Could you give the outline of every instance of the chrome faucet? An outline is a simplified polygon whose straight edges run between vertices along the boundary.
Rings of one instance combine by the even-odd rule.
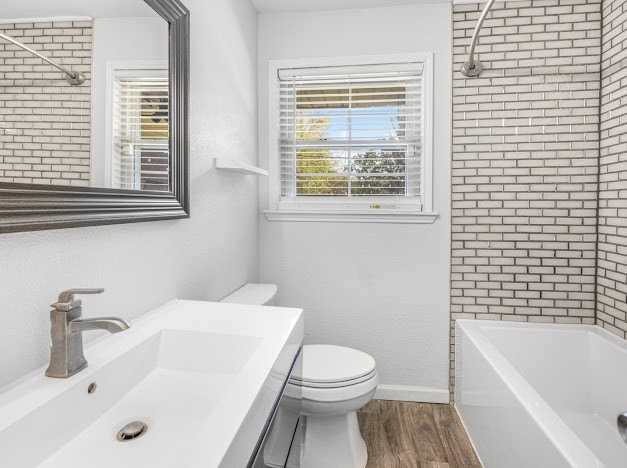
[[[73,295],[82,294],[101,294],[105,289],[71,289],[60,294],[57,302],[51,305],[52,309],[50,313],[51,327],[51,354],[50,363],[45,373],[47,377],[64,378],[72,376],[87,367],[87,362],[84,357],[83,352],[82,331],[102,329],[116,334],[129,328],[130,324],[123,319],[112,317],[105,317],[90,319],[81,319],[81,300],[75,299]]]

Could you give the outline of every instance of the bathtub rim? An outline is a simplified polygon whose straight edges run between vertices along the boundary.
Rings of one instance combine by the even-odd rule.
[[[485,326],[491,326],[497,328],[512,328],[535,329],[545,329],[549,330],[560,329],[566,331],[587,331],[605,339],[613,345],[626,352],[627,352],[627,341],[606,329],[596,324],[555,323],[541,322],[526,322],[514,320],[459,319],[455,321],[456,323],[456,332],[458,324],[466,329],[474,328],[480,330]]]
[[[588,324],[572,324],[538,323],[473,319],[458,319],[455,326],[455,407],[476,451],[477,455],[481,458],[460,410],[459,404],[461,387],[457,383],[458,371],[458,363],[462,358],[460,339],[462,333],[476,346],[487,363],[497,374],[507,388],[512,393],[545,436],[549,439],[556,449],[573,468],[608,468],[598,457],[558,414],[525,379],[515,367],[503,354],[482,329],[486,327],[517,329],[557,330],[593,333],[605,339],[623,351],[627,351],[627,342],[596,325]]]

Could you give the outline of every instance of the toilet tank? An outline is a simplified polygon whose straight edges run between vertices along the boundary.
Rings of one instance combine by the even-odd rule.
[[[268,284],[248,283],[225,298],[220,302],[230,303],[256,305],[274,305],[277,288],[276,284]]]

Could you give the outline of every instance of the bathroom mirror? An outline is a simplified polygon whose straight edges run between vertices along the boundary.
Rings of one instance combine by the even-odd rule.
[[[67,0],[20,0],[3,6],[0,21],[0,232],[11,232],[180,218],[189,217],[187,118],[189,53],[189,11],[177,0],[85,0],[78,2]]]

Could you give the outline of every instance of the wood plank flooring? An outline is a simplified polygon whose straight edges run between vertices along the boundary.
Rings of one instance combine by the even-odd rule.
[[[361,431],[368,448],[369,457],[367,468],[482,468],[455,409],[450,405],[374,400],[358,412]]]

